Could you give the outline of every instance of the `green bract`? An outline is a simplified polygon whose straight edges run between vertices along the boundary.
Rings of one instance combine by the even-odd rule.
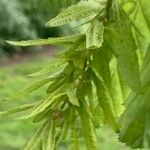
[[[149,44],[150,30],[150,0],[89,0],[76,3],[70,2],[69,7],[63,10],[46,24],[51,27],[69,24],[71,28],[72,22],[77,25],[74,29],[74,35],[43,40],[15,42],[8,41],[8,43],[19,46],[27,46],[51,44],[52,45],[67,45],[68,50],[61,52],[58,56],[59,59],[52,65],[45,66],[41,71],[28,76],[41,78],[41,80],[27,88],[23,91],[12,97],[13,98],[32,92],[37,89],[46,84],[48,85],[47,92],[47,99],[34,104],[22,106],[20,108],[1,113],[1,115],[5,115],[20,112],[24,112],[22,116],[19,116],[19,119],[23,119],[32,118],[34,122],[39,122],[44,123],[26,146],[25,150],[31,150],[36,149],[40,144],[43,150],[56,149],[60,142],[65,139],[69,139],[70,145],[70,149],[76,150],[80,149],[79,142],[80,137],[84,137],[85,143],[88,150],[96,150],[97,146],[96,129],[104,126],[108,126],[114,130],[119,136],[120,141],[134,148],[150,148],[150,101],[150,48]]]

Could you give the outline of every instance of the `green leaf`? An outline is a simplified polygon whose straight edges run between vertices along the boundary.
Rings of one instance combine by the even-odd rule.
[[[93,105],[92,106],[93,101],[90,99],[93,99],[93,87],[91,79],[91,70],[92,69],[88,68],[87,69],[85,72],[84,78],[83,81],[84,79],[83,84],[83,92],[86,98],[86,95],[89,100],[92,107]]]
[[[96,150],[96,137],[94,129],[94,126],[92,121],[90,117],[88,112],[87,111],[85,107],[86,106],[82,104],[84,103],[81,103],[79,108],[78,111],[79,109],[79,114],[80,116],[83,129],[83,133],[87,148],[87,150]]]
[[[117,8],[116,12],[115,12],[117,17],[117,21],[113,26],[113,31],[115,31],[118,35],[119,38],[118,39],[114,39],[113,38],[111,48],[112,46],[114,50],[116,55],[118,67],[118,71],[120,75],[120,76],[124,82],[126,84],[133,90],[136,92],[140,92],[141,86],[140,76],[138,59],[136,51],[137,49],[133,35],[131,29],[131,24],[130,24],[128,19],[121,8],[118,8],[118,6],[116,6]]]
[[[122,113],[124,109],[123,102],[124,104],[124,94],[122,88],[122,83],[121,83],[119,75],[117,69],[116,69],[112,75],[112,81],[111,79],[112,89],[112,93],[114,108],[115,113],[117,118],[120,117],[120,116]]]
[[[52,78],[44,78],[46,79],[41,79],[41,80],[34,83],[23,90],[19,92],[13,96],[9,98],[6,99],[14,99],[28,94],[38,89],[42,86],[46,84],[52,80]]]
[[[42,39],[34,40],[22,41],[18,42],[10,41],[5,41],[8,43],[12,45],[19,46],[24,46],[22,47],[31,46],[36,46],[41,45],[39,46],[44,45],[65,45],[63,44],[68,45],[72,45],[74,42],[80,35],[75,35],[73,36],[69,36],[57,38]]]
[[[73,120],[71,124],[71,131],[70,135],[71,141],[71,145],[70,150],[79,150],[79,138],[78,131],[76,125],[76,119],[73,119]]]
[[[97,70],[95,71],[99,74],[98,75],[102,77],[108,88],[110,88],[111,77],[110,68],[109,70],[109,65],[112,55],[109,50],[107,46],[105,45],[100,49],[99,49],[93,53],[93,60],[91,61],[91,65],[94,70]]]
[[[75,111],[74,107],[70,107],[66,109],[64,113],[64,123],[62,128],[62,132],[59,138],[59,141],[58,142],[62,141],[66,139],[70,130],[71,126],[72,123],[75,118]]]
[[[94,4],[84,1],[81,2],[75,5],[73,5],[64,10],[54,18],[50,20],[47,24],[47,26],[53,27],[57,26],[61,26],[62,25],[67,24],[73,21],[77,21],[83,19],[87,20],[86,21],[86,22],[91,20],[98,15],[98,11],[99,11],[96,6],[95,8],[93,5]]]
[[[103,42],[103,37],[104,27],[102,23],[97,20],[93,20],[95,21],[91,22],[90,26],[87,31],[86,36],[86,47],[87,49],[91,49],[100,48],[102,46]]]
[[[128,16],[131,22],[137,33],[143,37],[141,38],[145,38],[146,39],[150,37],[150,28],[148,27],[147,20],[146,22],[144,15],[143,17],[143,13],[141,9],[141,5],[140,7],[138,0],[137,2],[128,2],[123,5],[124,10]]]
[[[51,83],[47,90],[47,93],[51,93],[60,88],[66,83],[67,83],[68,77],[67,77],[63,74],[61,74],[61,75],[57,77],[55,81]]]
[[[73,72],[74,68],[73,64],[71,63],[69,63],[64,69],[62,73],[60,73],[53,83],[48,87],[47,92],[48,93],[52,93],[53,92],[62,86],[66,83],[68,83],[72,72]]]
[[[46,109],[42,112],[36,115],[33,120],[34,124],[36,122],[39,122],[47,118],[52,115],[53,112],[51,107],[50,107]]]
[[[90,106],[90,103],[88,106],[87,102],[85,102],[83,103],[85,110],[86,108],[86,111],[88,114],[91,120],[94,122],[94,114]],[[89,99],[89,101],[90,101],[90,100]]]
[[[149,120],[150,112],[150,108],[148,108],[147,111],[145,119],[146,121],[145,125],[144,138],[143,137],[144,140],[143,147],[146,147],[144,148],[149,149],[150,147],[150,118]]]
[[[98,128],[104,125],[105,121],[103,111],[99,104],[97,104],[93,111],[94,121],[94,125],[97,129]]]
[[[144,140],[145,134],[149,134],[148,130],[149,130],[150,130],[148,126],[146,125],[149,124],[149,118],[146,117],[150,115],[149,113],[150,105],[149,106],[150,90],[150,83],[143,88],[143,93],[139,94],[136,94],[134,97],[131,95],[132,100],[126,105],[126,107],[125,111],[121,117],[119,124],[120,124],[120,140],[133,148],[142,148],[144,147],[145,139]],[[148,129],[147,128],[148,127]]]
[[[139,0],[140,5],[145,18],[145,20],[146,20],[149,27],[150,30],[150,11],[149,7],[150,5],[150,1],[144,0]]]
[[[28,77],[37,77],[42,76],[47,74],[51,74],[55,72],[56,71],[58,71],[61,67],[61,69],[64,68],[64,67],[66,64],[67,63],[66,60],[62,59],[61,59],[57,60],[57,61],[47,65],[47,66],[44,67],[39,71],[35,73],[28,75]]]
[[[77,97],[76,92],[72,85],[68,84],[66,92],[65,92],[67,95],[70,103],[75,106],[79,106],[79,102]]]
[[[36,105],[32,104],[29,104],[21,106],[18,108],[16,108],[8,111],[0,112],[0,116],[3,115],[1,116],[6,115],[10,115],[20,112],[25,111],[34,107]]]
[[[43,135],[44,131],[47,127],[47,120],[38,130],[27,144],[24,149],[25,150],[33,150],[39,143]]]
[[[142,67],[141,80],[143,86],[147,84],[149,81],[150,83],[150,74],[149,76],[150,72],[150,45],[149,47],[146,54],[144,58],[143,66]]]
[[[21,117],[18,118],[21,119],[26,119],[34,117],[37,115],[41,114],[42,113],[51,106],[54,102],[59,102],[57,101],[64,99],[61,97],[64,97],[64,93],[55,93],[57,92],[54,93],[51,95],[45,100],[40,104],[33,109],[30,113]]]
[[[55,150],[56,144],[56,129],[55,120],[52,120],[49,124],[49,125],[47,129],[46,131],[45,129],[45,136],[44,134],[43,144],[42,142],[43,146],[43,150]]]
[[[117,57],[118,69],[119,73],[121,76],[123,80],[130,88],[136,92],[140,92],[141,86],[140,75],[139,71],[139,67],[137,55],[135,49],[131,49],[133,48],[129,45],[127,47],[127,43],[126,44],[124,40],[117,46],[119,47],[115,48],[118,50],[118,59]],[[127,42],[127,38],[126,41]],[[121,44],[122,43],[124,44]]]
[[[107,87],[106,87],[105,83],[104,83],[96,72],[95,69],[92,74],[92,78],[94,83],[96,87],[98,100],[99,104],[101,107],[103,111],[104,117],[106,124],[107,124],[113,128],[111,129],[115,129],[113,130],[118,131],[118,126],[116,121],[115,114],[113,106],[112,99],[111,100],[110,94]]]

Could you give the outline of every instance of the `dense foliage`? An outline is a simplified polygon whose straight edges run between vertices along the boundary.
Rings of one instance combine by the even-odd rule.
[[[34,57],[33,57],[27,61],[23,61],[19,63],[3,67],[1,67],[0,72],[0,100],[2,97],[6,97],[10,96],[22,87],[26,87],[29,83],[30,82],[34,82],[29,78],[25,78],[24,75],[26,75],[36,71],[47,63],[47,64],[51,62],[53,58],[50,54],[46,57],[41,57],[41,55],[34,55]],[[8,117],[0,117],[0,149],[3,150],[22,150],[27,140],[28,140],[33,136],[34,132],[38,129],[39,125],[37,122],[37,124],[33,123],[30,119],[24,120],[19,120],[19,121],[15,119],[14,115],[12,115]],[[110,129],[106,129],[102,128],[97,131],[98,137],[98,147],[103,150],[131,150],[131,149],[124,146],[124,144],[118,142],[117,135]],[[31,102],[33,103],[38,101],[42,99],[47,96],[46,92],[45,91],[45,86],[44,86],[39,90],[41,91],[38,90],[28,95],[29,96],[25,95],[24,96],[16,98],[15,100],[11,101],[11,105],[10,106],[10,101],[0,102],[0,111],[4,110],[8,110],[16,107],[19,105]],[[64,140],[59,146],[57,149],[60,150],[65,150],[69,149],[69,138],[68,140]],[[84,144],[83,140],[84,139],[80,140],[80,148],[84,150]],[[13,75],[13,78],[9,77]],[[5,86],[8,85],[10,86]]]
[[[28,76],[41,78],[42,79],[11,98],[14,98],[32,92],[44,85],[48,85],[47,92],[47,99],[33,104],[22,106],[17,109],[6,112],[2,112],[3,115],[20,112],[19,119],[25,119],[32,118],[34,122],[41,122],[42,125],[24,149],[29,150],[36,148],[40,144],[43,150],[55,149],[60,142],[66,138],[70,138],[71,149],[80,150],[79,141],[83,136],[88,150],[93,150],[97,149],[97,142],[96,129],[105,126],[109,126],[118,134],[120,141],[133,148],[150,148],[150,127],[149,123],[150,111],[149,103],[150,93],[150,51],[149,47],[150,27],[150,2],[146,0],[89,0],[87,1],[82,1],[65,9],[47,23],[47,26],[54,27],[69,24],[72,28],[74,35],[62,37],[27,41],[15,42],[7,41],[11,44],[21,46],[45,45],[49,44],[58,45],[66,45],[66,50],[57,55],[58,58],[52,66],[48,65],[40,71]]]

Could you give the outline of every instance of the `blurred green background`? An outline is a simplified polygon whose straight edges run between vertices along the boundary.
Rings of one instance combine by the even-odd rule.
[[[52,55],[53,47],[31,48],[27,48],[25,49],[11,46],[6,43],[4,39],[11,40],[25,40],[30,39],[45,38],[53,36],[57,36],[62,33],[62,30],[55,28],[50,29],[45,27],[45,23],[61,9],[56,6],[54,7],[51,5],[53,1],[53,6],[56,0],[33,0],[0,0],[0,100],[4,98],[8,97],[30,84],[30,83],[34,81],[25,76],[36,71],[43,67],[45,64],[50,63],[53,58]],[[0,150],[21,150],[26,142],[33,134],[36,130],[39,124],[34,124],[29,120],[15,120],[10,117],[1,118],[0,119]],[[114,134],[112,130],[106,129],[101,129],[97,132],[99,137],[98,141],[99,149],[104,150],[130,150],[125,145],[118,143],[117,135]],[[0,112],[6,110],[16,107],[20,104],[24,104],[30,102],[34,102],[46,96],[45,89],[44,87],[39,90],[28,96],[25,96],[20,99],[5,101],[0,101]],[[64,141],[57,150],[64,150],[69,149],[67,146],[68,141]],[[62,0],[60,4],[64,7],[68,6],[65,2],[65,5]],[[83,143],[84,143],[81,138],[81,149],[84,150]]]
[[[18,53],[35,51],[35,49],[31,49],[31,48],[24,50],[26,49],[15,47],[13,47],[7,44],[4,40],[25,40],[30,39],[45,38],[58,35],[58,29],[56,28],[50,29],[52,28],[46,28],[45,25],[48,20],[54,15],[54,11],[53,13],[46,11],[45,12],[44,6],[39,8],[36,6],[41,6],[36,3],[37,0],[10,0],[0,0],[0,58],[1,58],[5,56],[10,56],[14,53]]]

